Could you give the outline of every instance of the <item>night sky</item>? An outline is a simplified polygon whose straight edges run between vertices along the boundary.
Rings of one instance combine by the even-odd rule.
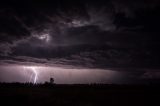
[[[134,84],[145,83],[160,83],[160,0],[98,0],[97,1],[91,0],[14,0],[10,1],[6,1],[0,3],[0,82],[25,82],[42,83],[49,80],[51,76],[55,79],[55,83],[62,83],[66,84],[77,83],[104,83],[129,84],[136,83]]]

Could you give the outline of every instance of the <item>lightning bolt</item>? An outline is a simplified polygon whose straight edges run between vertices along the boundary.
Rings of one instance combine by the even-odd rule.
[[[37,71],[35,67],[31,67],[32,70],[34,74],[34,84],[37,83],[38,76]]]
[[[24,66],[25,71],[26,69],[30,69],[28,70],[32,72],[32,73],[30,77],[29,83],[30,82],[33,80],[33,83],[36,84],[38,79],[38,72],[36,67],[28,67]]]

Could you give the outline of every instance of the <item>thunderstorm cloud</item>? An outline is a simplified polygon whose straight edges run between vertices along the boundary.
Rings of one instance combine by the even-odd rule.
[[[106,1],[78,0],[45,0],[35,1],[27,0],[23,1],[17,0],[16,1],[4,2],[0,5],[0,66],[17,65],[52,66],[68,68],[87,69],[112,69],[118,72],[130,72],[132,76],[141,79],[152,78],[157,74],[156,78],[159,78],[160,54],[159,48],[160,44],[160,32],[159,28],[160,22],[160,17],[159,13],[160,9],[160,2],[157,0],[148,1],[150,0],[111,0]]]

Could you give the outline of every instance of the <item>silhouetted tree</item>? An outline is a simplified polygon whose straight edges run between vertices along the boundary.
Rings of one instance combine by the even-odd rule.
[[[54,78],[50,78],[50,84],[54,84]]]

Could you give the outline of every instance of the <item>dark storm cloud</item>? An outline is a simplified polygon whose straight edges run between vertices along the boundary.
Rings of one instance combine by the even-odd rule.
[[[158,49],[160,44],[159,43],[159,17],[158,13],[160,9],[159,7],[159,3],[157,0],[147,1],[142,1],[134,0],[129,1],[123,0],[98,1],[97,2],[91,1],[54,1],[50,1],[45,1],[36,2],[31,1],[19,2],[19,4],[15,2],[11,2],[3,3],[0,9],[0,52],[1,64],[13,64],[58,65],[63,65],[75,67],[88,68],[110,68],[117,67],[121,68],[130,67],[144,68],[146,67],[151,68],[155,68],[159,67],[159,60],[160,58]]]

